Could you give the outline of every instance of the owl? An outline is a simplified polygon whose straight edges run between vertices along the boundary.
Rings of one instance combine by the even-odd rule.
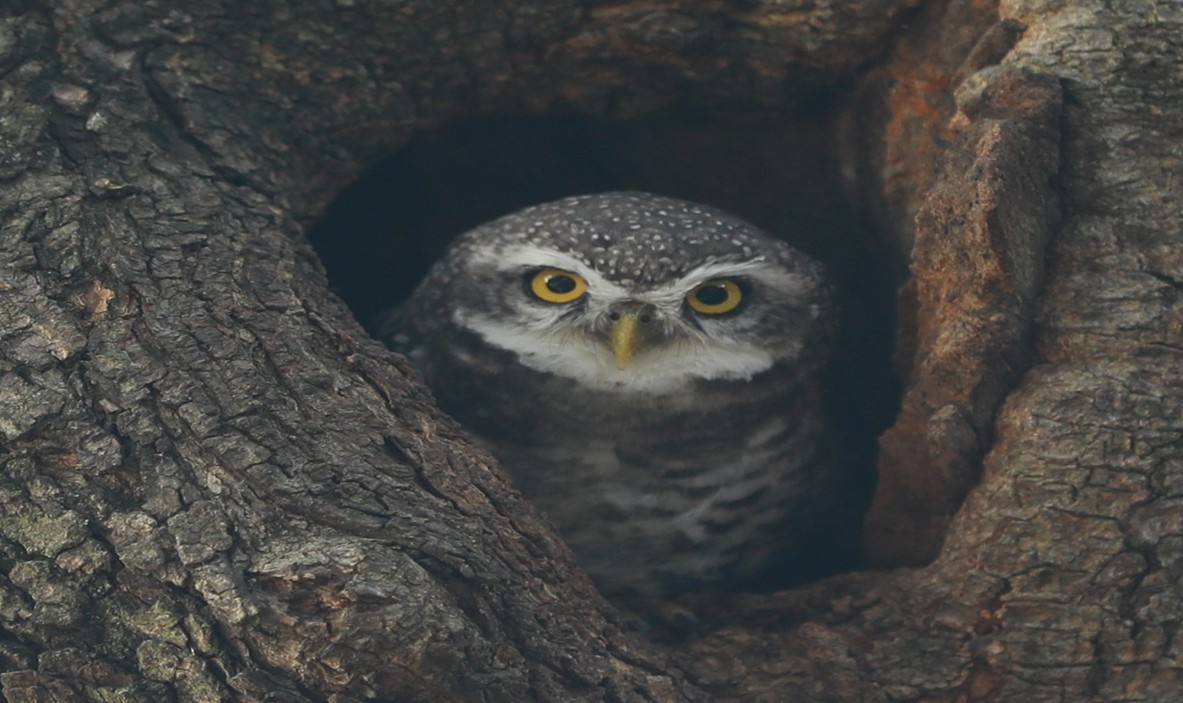
[[[832,292],[818,263],[739,218],[703,205],[640,192],[615,192],[572,197],[533,206],[480,226],[459,237],[406,303],[380,325],[379,333],[421,372],[441,404],[499,459],[517,487],[548,516],[602,592],[624,598],[664,598],[693,589],[736,586],[768,565],[769,560],[811,533],[839,479],[828,453],[820,377],[829,354],[836,318]]]

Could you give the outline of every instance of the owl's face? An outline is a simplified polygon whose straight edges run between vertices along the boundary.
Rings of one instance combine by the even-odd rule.
[[[514,353],[522,364],[534,370],[571,379],[598,391],[658,393],[676,392],[700,380],[749,379],[779,363],[811,353],[804,343],[819,336],[814,328],[830,302],[817,264],[741,220],[703,206],[641,193],[612,193],[572,198],[529,208],[478,228],[464,236],[432,273],[428,306],[447,316],[441,322],[479,335],[487,344]]]

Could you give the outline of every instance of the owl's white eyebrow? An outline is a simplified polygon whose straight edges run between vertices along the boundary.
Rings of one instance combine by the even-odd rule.
[[[797,296],[806,294],[812,280],[807,276],[789,271],[783,267],[767,261],[764,256],[746,261],[710,261],[693,269],[671,284],[654,289],[651,293],[658,296],[663,294],[680,295],[702,283],[715,278],[747,278],[788,295]]]
[[[678,301],[692,288],[710,279],[724,277],[741,277],[748,278],[790,296],[800,296],[806,293],[812,281],[807,275],[791,272],[761,256],[747,261],[709,261],[691,270],[673,282],[644,291],[642,297],[656,301],[661,300]],[[635,295],[640,291],[630,291],[606,278],[574,256],[552,249],[526,244],[499,250],[482,251],[474,255],[474,260],[478,265],[491,267],[499,271],[509,271],[549,267],[558,268],[576,273],[587,281],[589,289],[597,295],[623,298]]]
[[[477,253],[473,258],[478,265],[489,266],[499,271],[510,271],[534,268],[558,268],[578,274],[587,282],[589,289],[600,295],[627,296],[627,291],[619,285],[605,279],[602,275],[573,256],[551,249],[527,245],[522,245],[498,251],[485,251]]]

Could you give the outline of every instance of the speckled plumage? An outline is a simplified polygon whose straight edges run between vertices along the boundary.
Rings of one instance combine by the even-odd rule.
[[[731,585],[742,581],[806,532],[837,475],[827,457],[819,375],[827,357],[835,318],[830,290],[817,263],[744,221],[708,207],[649,194],[624,192],[573,197],[528,208],[476,228],[459,238],[414,294],[380,331],[421,370],[442,404],[495,453],[520,489],[549,516],[592,578],[609,594],[660,596],[709,585]],[[525,282],[530,273],[546,266],[573,272],[587,280],[587,294],[562,306],[532,298]],[[616,364],[605,340],[621,306],[645,306],[642,344],[626,368]],[[699,315],[687,305],[686,294],[697,285],[722,278],[743,287],[743,303],[727,314]]]

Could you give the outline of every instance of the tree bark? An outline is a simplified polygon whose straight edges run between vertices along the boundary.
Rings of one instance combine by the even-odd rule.
[[[1172,3],[1090,2],[814,3],[365,3],[97,2],[65,0],[0,9],[0,675],[4,700],[579,701],[1176,701],[1183,690],[1183,363],[1183,246],[1179,234],[1183,79],[1177,73],[1183,15]],[[663,647],[626,632],[544,521],[515,493],[492,458],[469,444],[395,355],[367,336],[331,292],[303,233],[339,189],[417,130],[470,115],[564,111],[627,117],[674,104],[782,109],[861,73],[849,162],[865,200],[912,266],[901,304],[901,363],[908,385],[898,422],[881,442],[880,487],[869,517],[869,556],[880,565],[928,565],[842,575],[783,594],[737,597],[701,638]]]

